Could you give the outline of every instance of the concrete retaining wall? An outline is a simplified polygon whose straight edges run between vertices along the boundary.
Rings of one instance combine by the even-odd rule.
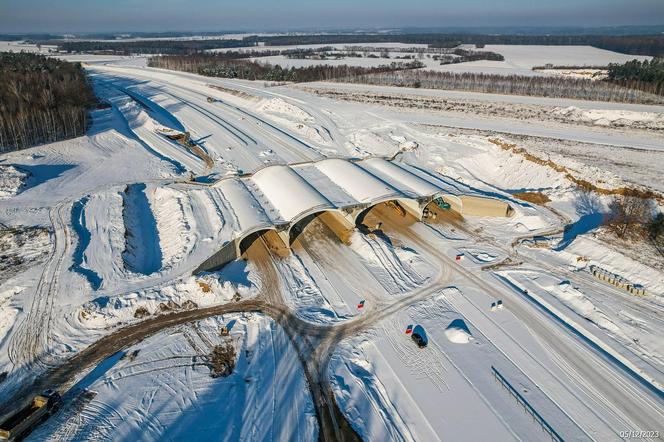
[[[205,261],[193,272],[194,274],[206,271],[213,271],[218,270],[226,264],[239,258],[237,251],[238,248],[236,239],[227,243],[216,253]]]

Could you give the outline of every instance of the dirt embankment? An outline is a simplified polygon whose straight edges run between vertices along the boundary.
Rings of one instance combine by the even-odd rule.
[[[664,203],[664,196],[657,192],[647,189],[632,187],[619,187],[610,189],[600,187],[591,182],[576,176],[567,168],[554,162],[550,159],[543,159],[527,151],[525,148],[519,147],[514,143],[509,143],[497,138],[489,138],[489,141],[504,150],[517,154],[534,163],[548,167],[556,171],[564,174],[566,178],[584,190],[591,191],[604,195],[625,195],[634,196],[645,199],[653,199],[657,201],[661,204]],[[528,195],[527,198],[536,197]],[[519,197],[515,194],[514,196]]]
[[[549,197],[544,194],[540,192],[516,192],[511,194],[513,197],[532,203],[536,204],[543,205],[551,201]]]
[[[255,95],[250,94],[246,92],[211,84],[207,84],[208,87],[217,90],[221,92],[230,94],[246,100],[255,101],[259,101],[262,99]]]

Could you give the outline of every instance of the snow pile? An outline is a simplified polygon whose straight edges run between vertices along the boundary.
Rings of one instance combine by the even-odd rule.
[[[194,245],[196,237],[196,222],[192,212],[191,205],[185,193],[166,187],[154,187],[149,194],[150,204],[156,221],[159,234],[159,240],[162,256],[162,270],[169,268],[184,258]]]
[[[122,206],[123,202],[122,193],[116,188],[107,191],[93,194],[88,197],[85,205],[84,216],[85,226],[90,235],[88,245],[83,251],[83,260],[88,268],[98,274],[102,281],[125,278],[125,270],[122,256],[125,246],[125,226],[122,220]]]
[[[413,151],[417,149],[420,145],[415,141],[411,140],[407,140],[407,138],[399,135],[389,134],[389,136],[394,142],[398,143],[399,151]]]
[[[114,296],[102,296],[81,306],[75,314],[75,322],[86,328],[105,328],[123,322],[135,321],[149,316],[169,313],[186,309],[206,307],[228,303],[238,296],[242,299],[253,297],[258,293],[256,287],[252,285],[248,286],[219,279],[212,274],[199,277],[189,277],[164,287]]]
[[[536,215],[528,215],[522,214],[520,210],[516,209],[516,214],[511,220],[511,224],[513,224],[517,232],[530,232],[550,227],[550,224],[544,219],[540,216]]]
[[[0,165],[0,199],[4,199],[9,198],[17,194],[21,191],[30,175],[30,174],[12,165]]]
[[[584,295],[579,289],[572,286],[569,281],[564,281],[556,286],[548,288],[554,296],[560,300],[564,304],[581,316],[594,323],[601,328],[616,335],[623,336],[622,330],[605,314],[594,305],[589,298]]]
[[[481,153],[465,156],[455,161],[455,165],[459,166],[480,183],[489,183],[504,190],[513,191],[520,191],[567,188],[571,185],[563,173],[558,172],[547,166],[538,164],[527,160],[521,155],[509,152],[504,150],[484,137],[462,135],[455,138],[455,142],[471,146],[481,151]]]
[[[260,112],[268,116],[280,125],[292,130],[312,141],[323,144],[327,142],[326,134],[324,129],[316,123],[313,117],[302,109],[280,98],[270,98],[272,99],[263,100],[257,109]]]
[[[280,98],[271,98],[263,101],[259,108],[260,111],[267,113],[284,115],[302,121],[311,121],[315,120],[310,115],[300,108]]]
[[[467,326],[465,322],[461,319],[454,319],[448,326],[445,330],[445,335],[448,339],[451,342],[459,344],[466,344],[474,339]]]
[[[492,254],[484,251],[476,250],[470,250],[466,251],[473,257],[473,259],[479,262],[483,263],[487,263],[495,261],[497,257],[495,254]]]
[[[644,127],[650,129],[664,129],[664,113],[652,112],[643,112],[623,110],[595,109],[581,109],[574,106],[570,106],[565,108],[554,108],[553,114],[566,117],[573,121],[579,121],[599,126],[608,126],[629,127],[633,126]]]
[[[167,139],[164,135],[176,135],[184,132],[184,127],[173,115],[164,110],[160,113],[152,111],[148,112],[145,107],[130,99],[126,99],[118,105],[118,109],[134,136],[146,150],[161,160],[169,164],[172,171],[176,173],[181,173],[188,169],[195,172],[204,170],[203,161],[188,150],[183,148],[176,143]],[[160,118],[156,121],[152,116]]]

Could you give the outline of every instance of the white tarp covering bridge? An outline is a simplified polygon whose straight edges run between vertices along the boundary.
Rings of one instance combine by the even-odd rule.
[[[215,269],[240,256],[244,252],[243,241],[258,232],[273,231],[278,234],[285,246],[289,247],[293,239],[293,232],[301,231],[305,226],[297,224],[310,221],[312,216],[325,213],[328,218],[349,229],[353,229],[364,212],[377,204],[390,201],[397,202],[404,210],[417,219],[421,220],[426,206],[437,198],[443,198],[456,212],[463,213],[463,198],[472,193],[467,187],[452,183],[439,176],[408,165],[381,158],[354,160],[333,158],[305,164],[268,166],[249,176],[224,179],[212,185],[211,190],[221,193],[233,214],[235,229],[233,238],[217,253],[199,266],[198,271]]]

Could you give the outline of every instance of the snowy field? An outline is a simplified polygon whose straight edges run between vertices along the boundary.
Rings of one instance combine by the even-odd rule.
[[[611,63],[624,63],[633,59],[647,60],[653,57],[623,54],[589,46],[549,46],[527,45],[487,45],[479,49],[472,45],[460,45],[461,49],[496,52],[504,56],[504,61],[483,60],[443,65],[431,57],[435,54],[426,54],[421,59],[416,52],[395,52],[388,49],[426,48],[427,44],[411,44],[392,42],[373,43],[319,44],[298,45],[254,46],[213,49],[209,52],[279,50],[332,48],[338,51],[368,47],[386,49],[390,58],[347,57],[339,59],[329,58],[325,60],[305,59],[292,59],[281,55],[255,58],[251,60],[287,67],[304,67],[324,64],[336,66],[343,65],[374,67],[395,62],[408,62],[413,60],[396,58],[409,55],[425,64],[424,69],[453,72],[470,72],[506,75],[560,75],[559,71],[545,70],[533,71],[532,67],[540,67],[550,64],[554,66],[605,66]],[[35,45],[22,42],[0,42],[0,51],[9,51],[18,52],[22,51],[46,53],[57,50],[56,46],[43,45],[40,49]],[[62,55],[66,60],[88,62],[116,62],[130,57],[99,55]],[[212,37],[182,37],[173,39],[190,40],[220,38],[236,39],[245,37],[245,34],[230,34]],[[163,40],[159,38],[152,39],[124,39],[119,41]],[[379,52],[366,52],[379,57]],[[574,76],[579,74],[572,72],[567,75]],[[119,40],[97,40],[117,42]],[[581,75],[587,77],[587,72]]]
[[[483,60],[442,65],[432,58],[433,54],[427,54],[421,59],[416,52],[389,52],[390,59],[361,57],[363,58],[348,57],[341,59],[314,60],[310,59],[290,59],[285,56],[275,56],[261,57],[253,60],[289,67],[303,67],[315,65],[346,65],[370,67],[388,64],[392,62],[405,62],[412,61],[395,58],[402,56],[410,56],[426,65],[423,69],[453,72],[469,72],[508,75],[556,75],[555,71],[533,71],[532,67],[540,67],[549,64],[556,66],[605,66],[611,63],[624,63],[633,59],[648,60],[649,56],[628,55],[589,46],[548,46],[526,45],[487,45],[479,50],[473,45],[460,45],[462,49],[494,52],[504,56],[504,61]],[[381,48],[397,47],[401,48],[418,47],[419,45],[375,43],[369,44],[278,46],[267,46],[241,49],[246,50],[284,50],[297,48],[312,49],[328,46],[339,49],[367,46]],[[373,51],[372,55],[380,55]]]
[[[48,53],[57,50],[57,46],[53,45],[43,45],[39,47],[36,45],[28,43],[21,41],[0,41],[0,52],[27,52],[47,54]]]
[[[607,192],[625,186],[662,193],[662,107],[327,84],[271,86],[264,83],[218,79],[143,67],[140,58],[90,60],[87,66],[96,90],[112,107],[94,111],[92,125],[86,136],[0,155],[0,380],[0,402],[5,403],[18,388],[107,335],[149,322],[165,326],[76,373],[65,407],[32,435],[32,440],[120,437],[152,440],[223,435],[229,440],[311,440],[329,428],[320,411],[336,407],[353,432],[368,440],[540,440],[545,433],[508,389],[509,384],[565,440],[620,440],[620,430],[663,429],[664,348],[659,338],[664,332],[664,264],[655,251],[639,244],[617,245],[600,226],[611,198],[581,191],[574,180],[584,180]],[[250,231],[285,226],[312,208],[334,210],[372,201],[388,192],[401,197],[394,169],[414,187],[438,186],[454,197],[479,196],[508,203],[514,211],[510,217],[440,215],[438,219],[416,222],[389,205],[372,208],[344,240],[317,216],[295,237],[282,230],[292,250],[282,256],[262,240],[240,243],[244,256],[219,270],[193,276],[199,265]],[[229,377],[211,378],[208,355],[227,338],[237,351],[235,370]],[[644,286],[647,294],[638,297],[591,276],[593,264]],[[264,313],[227,313],[172,326],[168,318],[236,305],[265,309]],[[514,70],[563,56],[563,52],[534,54],[523,49],[511,53]],[[614,55],[576,46],[578,57],[605,61]],[[542,206],[516,198],[518,192],[541,193],[551,201]],[[420,350],[407,333],[409,326],[425,336],[428,346]],[[179,143],[168,136],[190,133],[192,143]],[[228,338],[218,328],[233,323]],[[299,332],[296,340],[283,327]]]
[[[512,74],[527,75],[538,75],[531,68],[550,64],[557,66],[605,66],[611,63],[624,63],[633,59],[642,60],[647,60],[653,57],[624,54],[588,46],[549,46],[527,45],[486,45],[481,49],[475,49],[473,45],[461,45],[462,48],[495,52],[504,56],[505,60],[501,62],[497,61],[482,60],[454,65],[440,66],[440,70],[455,72],[472,72],[508,75]]]
[[[291,344],[281,328],[264,316],[250,314],[245,316],[229,315],[167,330],[123,351],[80,379],[73,387],[72,400],[78,405],[73,409],[64,409],[27,440],[92,440],[105,439],[142,440],[279,440],[308,441],[316,439],[318,431],[313,404],[308,393],[303,371]],[[206,361],[214,347],[230,341],[239,353],[233,373],[227,377],[213,377]],[[225,325],[230,327],[229,337],[219,337],[219,328]]]

